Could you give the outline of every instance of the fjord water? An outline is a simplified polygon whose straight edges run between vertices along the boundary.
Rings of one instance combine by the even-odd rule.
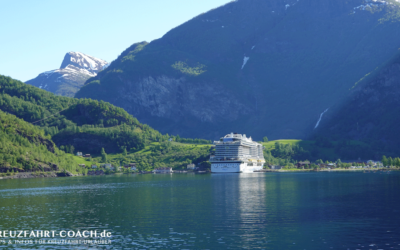
[[[218,174],[196,175],[192,174],[154,175],[121,175],[94,177],[29,179],[21,180],[0,180],[0,230],[107,230],[112,232],[111,244],[93,247],[104,249],[149,249],[349,249],[400,249],[400,204],[399,200],[400,180],[400,172],[379,172],[373,173],[351,172],[326,172],[324,173],[270,173],[248,174]],[[87,249],[90,245],[8,245],[0,244],[0,248],[24,248],[57,249],[78,248]]]

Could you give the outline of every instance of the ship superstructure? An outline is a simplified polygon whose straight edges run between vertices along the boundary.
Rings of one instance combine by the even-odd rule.
[[[263,155],[263,145],[252,140],[251,137],[247,138],[245,134],[231,133],[219,139],[219,141],[213,141],[216,148],[215,155],[210,156],[211,167],[211,171],[215,173],[228,172],[253,172],[256,170],[261,170],[265,162]]]

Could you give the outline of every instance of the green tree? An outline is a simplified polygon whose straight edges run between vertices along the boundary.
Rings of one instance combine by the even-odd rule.
[[[393,166],[393,160],[390,156],[388,159],[388,164],[390,167]]]
[[[384,167],[388,166],[388,160],[386,156],[384,154],[382,157],[382,163]]]
[[[398,157],[397,156],[394,160],[394,166],[399,167],[400,167],[400,158]]]
[[[264,138],[263,136],[263,142],[268,142],[268,139],[266,135]]]
[[[107,155],[103,147],[101,150],[101,156],[102,162],[106,163],[107,161]]]

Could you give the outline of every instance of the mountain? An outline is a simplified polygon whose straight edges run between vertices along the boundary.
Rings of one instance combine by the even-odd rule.
[[[398,132],[400,121],[400,50],[396,55],[387,62],[368,74],[363,78],[350,90],[348,95],[341,104],[334,107],[325,114],[318,127],[315,132],[315,136],[320,136],[335,140],[351,139],[369,142],[376,150],[386,152],[386,155],[397,155],[392,152],[400,152],[400,135]]]
[[[68,52],[65,56],[59,69],[48,71],[40,74],[35,78],[28,81],[26,83],[46,90],[59,95],[73,97],[74,95],[83,85],[86,80],[97,75],[98,72],[106,68],[109,64],[105,61],[79,52]]]
[[[394,1],[342,0],[238,0],[202,14],[173,29],[157,40],[134,44],[123,52],[109,67],[87,81],[83,87],[76,93],[76,97],[103,100],[123,108],[143,122],[164,133],[177,134],[186,137],[198,137],[213,139],[230,132],[240,132],[248,134],[259,140],[266,135],[271,139],[304,138],[310,136],[322,112],[343,100],[352,86],[363,76],[388,60],[400,47],[400,13],[398,3]]]

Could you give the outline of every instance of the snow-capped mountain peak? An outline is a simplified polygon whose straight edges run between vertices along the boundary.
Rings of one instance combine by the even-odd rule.
[[[100,70],[104,69],[103,67],[108,64],[106,61],[84,54],[80,52],[68,52],[65,56],[60,68],[60,69],[67,68],[68,65],[71,65],[89,71],[89,72],[97,74]]]
[[[78,52],[68,52],[65,56],[59,69],[44,72],[38,75],[39,76],[26,82],[27,83],[54,93],[59,95],[72,96],[82,87],[86,80],[97,75],[98,72],[108,67],[109,63],[103,60]]]

